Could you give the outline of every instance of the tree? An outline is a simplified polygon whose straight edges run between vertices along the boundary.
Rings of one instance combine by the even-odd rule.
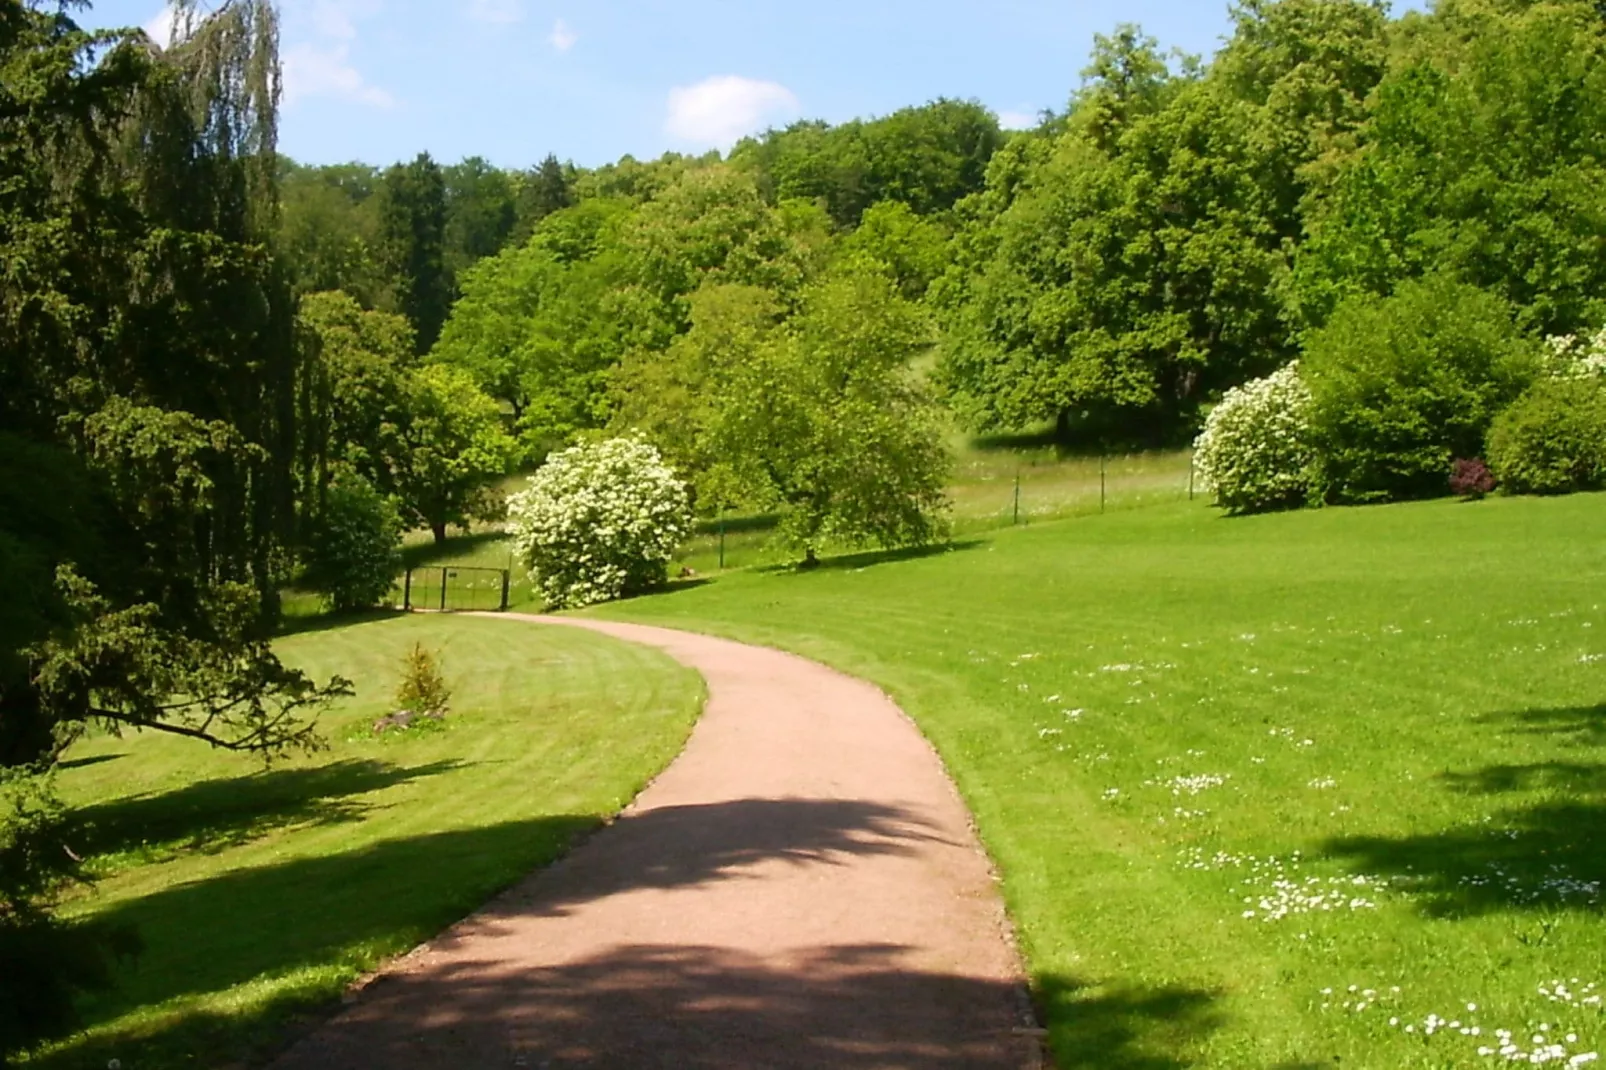
[[[875,263],[849,262],[807,290],[800,313],[782,329],[754,334],[745,352],[732,353],[725,383],[711,403],[708,438],[713,455],[729,468],[733,483],[753,504],[784,509],[778,535],[813,563],[824,542],[868,543],[885,547],[925,543],[941,532],[948,459],[933,406],[909,362],[932,344],[932,328],[920,307],[898,296],[894,282]]]
[[[1308,212],[1309,238],[1300,250],[1294,292],[1301,323],[1318,326],[1351,294],[1387,295],[1404,279],[1443,273],[1499,295],[1512,304],[1521,325],[1543,334],[1567,334],[1606,315],[1606,261],[1599,256],[1600,236],[1606,229],[1606,150],[1597,134],[1606,122],[1606,25],[1588,5],[1575,3],[1501,4],[1450,4],[1409,38],[1377,92],[1357,151],[1344,159],[1330,186]]]
[[[574,203],[571,177],[568,169],[558,161],[555,155],[549,154],[536,168],[521,177],[517,198],[514,240],[521,245],[544,219]]]
[[[445,179],[438,165],[424,152],[409,164],[395,164],[385,172],[381,193],[380,218],[385,265],[396,281],[398,308],[414,327],[416,351],[423,354],[434,344],[448,315],[454,291],[445,252],[447,213]]]
[[[739,143],[731,153],[732,165],[751,175],[767,202],[822,199],[837,226],[851,229],[869,206],[886,200],[900,201],[922,216],[944,211],[981,186],[989,160],[1003,139],[995,117],[977,102],[940,99],[922,106],[902,109],[878,120],[849,122],[836,127],[810,120]]]
[[[377,191],[379,177],[373,169],[357,163],[308,168],[286,161],[280,175],[280,222],[274,245],[289,271],[294,288],[301,294],[343,290],[367,307],[394,309],[396,296],[382,260]]]
[[[622,303],[623,269],[613,244],[620,217],[629,210],[625,203],[601,198],[547,216],[527,244],[511,248],[475,266],[462,279],[463,295],[457,303],[429,360],[464,368],[482,390],[509,406],[527,456],[534,460],[565,444],[579,431],[601,427],[607,420],[606,384],[609,371],[624,353],[631,321]]]
[[[1364,101],[1385,67],[1384,16],[1378,5],[1360,0],[1284,0],[1239,6],[1235,36],[1207,71],[1184,59],[1175,75],[1152,41],[1131,26],[1098,41],[1083,84],[1057,136],[1029,135],[997,154],[984,193],[960,207],[967,226],[955,241],[956,265],[933,291],[948,328],[939,374],[947,398],[973,428],[1010,429],[1055,420],[1064,439],[1077,431],[1132,440],[1167,440],[1193,429],[1201,402],[1291,359],[1298,350],[1287,301],[1291,254],[1304,236],[1304,210],[1365,114]]]
[[[334,471],[344,466],[385,494],[396,493],[395,460],[401,449],[400,431],[406,420],[405,375],[414,364],[412,327],[401,316],[363,309],[352,297],[340,292],[310,294],[300,302],[299,323],[315,340],[316,357],[308,362],[307,385],[303,393],[304,500],[314,514],[321,506],[321,495]]]
[[[932,281],[946,269],[948,258],[948,234],[941,226],[918,216],[906,205],[898,201],[885,201],[872,206],[863,213],[858,227],[840,241],[840,253],[848,257],[864,256],[882,263],[896,281],[901,295],[912,300],[921,300]]]
[[[516,207],[514,186],[508,175],[492,166],[483,157],[473,156],[444,169],[446,210],[445,257],[447,271],[454,277],[481,259],[495,254],[509,241],[516,222]]]
[[[502,428],[502,413],[494,400],[479,390],[468,372],[446,365],[426,365],[407,374],[404,387],[406,425],[401,429],[395,474],[404,509],[411,521],[430,528],[437,543],[445,541],[448,525],[467,525],[471,520],[494,517],[498,504],[490,493],[491,483],[508,472],[518,452],[516,443]]]

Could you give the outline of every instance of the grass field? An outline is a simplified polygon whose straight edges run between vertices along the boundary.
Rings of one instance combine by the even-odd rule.
[[[951,443],[954,467],[949,487],[952,506],[949,518],[954,535],[962,536],[1053,520],[1188,501],[1192,484],[1191,452],[1182,450],[1063,456],[1040,435],[999,441],[977,440],[954,434]],[[730,569],[768,566],[795,560],[797,552],[771,545],[775,517],[739,515],[724,520],[701,520],[694,535],[680,548],[670,568],[673,576],[688,568],[703,576]],[[424,530],[408,534],[403,556],[408,566],[468,566],[512,569],[512,604],[527,604],[534,598],[526,570],[514,559],[511,543],[493,527],[469,536],[457,536],[438,547]],[[293,595],[287,602],[293,615],[316,614],[321,608],[315,595]],[[510,491],[522,488],[523,479],[508,479],[502,489]]]
[[[913,715],[947,760],[997,863],[1061,1068],[1451,1068],[1505,1060],[1581,1066],[1606,1046],[1606,917],[1606,495],[1562,499],[1449,502],[1226,519],[1204,506],[1177,505],[1005,531],[929,555],[862,555],[811,573],[755,570],[599,612],[727,635],[798,651],[881,684]]]
[[[259,762],[168,737],[88,740],[72,750],[60,783],[88,826],[80,839],[102,881],[70,911],[136,924],[148,948],[113,992],[86,1005],[90,1031],[27,1064],[101,1069],[115,1056],[127,1069],[222,1065],[281,1040],[288,1018],[334,1000],[357,976],[441,930],[617,811],[679,750],[701,705],[701,680],[656,652],[587,633],[468,618],[413,615],[294,635],[282,642],[282,655],[320,677],[339,672],[355,681],[358,692],[324,719],[329,751],[262,771]],[[451,715],[439,731],[375,738],[371,722],[389,711],[401,652],[416,639],[438,649],[454,692]]]

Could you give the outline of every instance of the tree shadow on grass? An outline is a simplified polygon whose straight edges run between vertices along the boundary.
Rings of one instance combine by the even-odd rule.
[[[1198,1064],[1186,1054],[1225,1023],[1214,992],[1184,987],[1150,988],[1123,986],[1093,988],[1056,974],[1038,977],[1035,993],[1044,1020],[1049,1024],[1053,1050],[1060,1070],[1107,1068],[1114,1070],[1181,1070]]]
[[[113,854],[158,844],[173,850],[214,852],[249,842],[279,828],[338,824],[360,820],[368,807],[352,798],[397,784],[453,771],[460,763],[448,761],[407,768],[377,761],[347,760],[317,767],[273,770],[245,776],[199,781],[174,790],[131,796],[75,810],[74,850],[87,857]]]
[[[1526,734],[1532,733],[1564,736],[1568,742],[1580,746],[1606,746],[1606,705],[1591,706],[1528,710],[1514,715],[1499,715],[1484,720],[1514,721],[1519,727],[1517,731]]]
[[[363,610],[336,612],[326,612],[301,616],[285,616],[281,620],[276,634],[281,637],[310,634],[346,628],[353,626],[406,617],[407,613],[399,608],[377,607]]]
[[[1513,909],[1553,912],[1560,910],[1599,912],[1606,903],[1606,763],[1575,760],[1554,760],[1528,763],[1503,763],[1441,774],[1439,780],[1450,792],[1491,798],[1529,796],[1479,821],[1431,833],[1399,837],[1351,837],[1328,842],[1324,851],[1364,871],[1394,876],[1397,889],[1417,898],[1429,916],[1456,917]],[[1517,732],[1556,734],[1583,748],[1606,744],[1606,706],[1519,711],[1483,718],[1484,723],[1506,722]]]
[[[455,560],[488,545],[505,540],[508,536],[500,530],[491,529],[467,534],[452,535],[443,543],[437,544],[432,540],[402,546],[401,555],[404,568],[417,568],[443,565],[442,558],[452,558],[447,564],[473,565],[473,562]]]
[[[914,560],[971,550],[983,544],[982,539],[959,539],[946,542],[885,550],[841,554],[820,558],[817,564],[806,568],[795,562],[762,567],[758,571],[765,574],[798,573],[839,570],[855,570],[883,564]]]

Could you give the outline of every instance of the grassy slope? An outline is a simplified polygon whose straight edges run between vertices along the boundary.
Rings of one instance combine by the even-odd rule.
[[[1232,520],[1184,505],[1009,531],[930,557],[880,562],[866,557],[810,574],[746,572],[686,591],[609,607],[608,614],[725,634],[795,650],[883,684],[921,724],[948,762],[998,862],[1062,1067],[1466,1066],[1502,1026],[1527,1050],[1541,1026],[1571,1054],[1606,1046],[1606,1021],[1584,985],[1606,982],[1600,891],[1606,860],[1606,496],[1322,511]],[[1573,977],[1571,1005],[1551,1003],[1538,987]],[[1424,1039],[1430,1012],[1457,1023]]]
[[[465,618],[415,617],[381,620],[284,639],[282,654],[321,678],[337,672],[355,680],[358,693],[325,720],[331,751],[262,771],[256,762],[171,738],[99,739],[75,747],[61,786],[91,824],[87,841],[105,878],[77,910],[137,925],[148,948],[116,992],[87,1007],[92,1030],[41,1061],[45,1066],[103,1066],[114,1055],[129,1067],[213,1065],[278,1036],[285,1015],[336,997],[351,980],[481,905],[492,893],[556,856],[572,838],[620,809],[679,749],[701,704],[701,680],[654,651],[579,632]],[[454,696],[446,731],[374,739],[371,721],[387,712],[402,651],[417,638],[440,650]]]
[[[1061,456],[1046,432],[979,441],[955,432],[949,437],[953,468],[949,487],[954,532],[970,534],[1020,524],[1189,500],[1192,479],[1190,450],[1169,450],[1114,454],[1101,461],[1097,455]],[[455,565],[512,570],[512,604],[529,603],[534,597],[525,569],[514,560],[511,543],[493,526],[469,536],[454,536],[441,546],[434,545],[427,531],[408,533],[403,557],[409,567]],[[795,551],[772,546],[774,517],[736,516],[725,523],[725,568],[765,566],[794,559]],[[720,523],[704,519],[695,534],[679,550],[671,566],[672,575],[687,567],[702,575],[720,571]],[[321,600],[307,592],[290,592],[286,606],[293,615],[320,613]],[[525,477],[508,477],[499,488],[506,493],[522,489]],[[1017,477],[1020,487],[1018,515],[1014,498]]]

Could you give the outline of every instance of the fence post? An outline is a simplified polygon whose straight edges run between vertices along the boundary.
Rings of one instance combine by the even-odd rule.
[[[510,582],[510,570],[504,569],[502,572],[502,579],[500,611],[505,612],[508,608],[509,604]]]
[[[1188,492],[1188,501],[1193,502],[1195,494],[1195,454],[1190,450],[1190,462]]]
[[[406,570],[404,580],[404,603],[403,607],[404,611],[410,611],[410,603],[411,581],[412,570],[410,568]]]
[[[439,605],[439,609],[442,613],[446,610],[447,600],[447,595],[448,569],[445,567],[441,567],[441,583]]]
[[[719,515],[718,528],[719,537],[718,568],[722,572],[725,568],[725,562],[726,558],[725,549],[725,537],[726,533],[724,512],[722,507]]]
[[[1105,511],[1106,507],[1106,454],[1101,450],[1100,461],[1100,511],[1102,515]]]
[[[1018,526],[1020,515],[1021,479],[1019,467],[1017,469],[1014,487],[1013,519],[1012,523]]]

